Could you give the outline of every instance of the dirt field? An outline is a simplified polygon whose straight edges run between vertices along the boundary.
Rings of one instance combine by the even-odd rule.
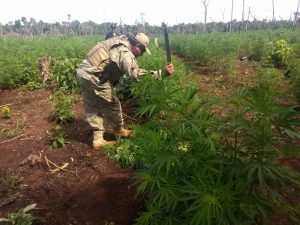
[[[63,126],[69,142],[64,148],[54,149],[49,145],[47,134],[55,125],[48,117],[51,109],[50,92],[42,89],[32,92],[26,92],[18,90],[8,90],[0,91],[0,105],[9,104],[12,114],[10,119],[0,118],[0,130],[14,129],[19,133],[16,137],[0,138],[0,174],[6,178],[0,189],[0,218],[6,216],[7,212],[11,212],[32,203],[37,203],[37,209],[32,211],[35,216],[39,217],[44,224],[57,225],[79,224],[84,225],[103,225],[110,222],[120,225],[132,225],[137,212],[143,204],[136,196],[134,187],[130,178],[132,173],[130,169],[125,170],[118,167],[100,151],[93,151],[90,146],[91,140],[91,133],[87,124],[84,119],[82,102],[80,101],[75,105],[76,120]],[[67,171],[62,171],[52,174],[46,162],[45,157],[59,166],[68,163]],[[51,164],[51,169],[55,169]]]

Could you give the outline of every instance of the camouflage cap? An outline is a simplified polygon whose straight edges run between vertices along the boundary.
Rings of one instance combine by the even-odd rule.
[[[151,54],[150,50],[148,48],[149,42],[149,38],[143,33],[138,33],[135,37],[135,38],[138,42],[144,46],[148,54]]]

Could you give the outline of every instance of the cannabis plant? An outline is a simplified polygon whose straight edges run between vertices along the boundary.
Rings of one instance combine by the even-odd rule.
[[[59,125],[56,125],[52,131],[48,135],[48,137],[51,142],[52,147],[55,148],[59,148],[64,147],[67,142],[66,141],[66,136],[62,129],[63,128]]]
[[[292,51],[292,48],[288,46],[287,42],[285,40],[281,39],[274,42],[270,42],[269,46],[267,49],[267,55],[266,57],[267,61],[276,67],[280,68],[288,65],[288,59],[291,55]]]
[[[75,114],[72,110],[72,106],[73,107],[75,103],[74,99],[73,99],[67,95],[62,91],[58,90],[60,91],[55,92],[55,93],[51,98],[53,102],[52,110],[51,111],[50,116],[52,116],[57,123],[63,123],[71,121],[75,118]]]
[[[6,225],[31,225],[37,219],[27,212],[34,209],[36,206],[36,204],[32,204],[25,207],[26,208],[21,208],[21,209],[14,213],[9,213],[7,216],[7,218],[0,218],[0,223]]]
[[[298,104],[298,108],[300,104],[300,63],[299,59],[296,59],[296,58],[292,60],[288,68],[289,69],[286,76],[288,77],[291,84],[292,84],[292,88],[289,90],[291,91],[290,93],[295,99]]]
[[[58,58],[53,58],[51,62],[52,62],[51,69],[51,74],[52,80],[55,84],[56,85],[56,89],[60,89],[67,93],[70,93],[79,92],[79,86],[76,79],[76,71],[77,65],[80,61],[79,59],[75,58],[65,58],[62,57]]]
[[[201,100],[197,98],[198,89],[193,83],[183,82],[178,76],[166,77],[160,81],[146,76],[132,88],[132,92],[140,106],[136,115],[148,117],[148,121],[143,124],[134,126],[135,136],[128,141],[116,147],[118,153],[124,149],[126,154],[118,154],[118,160],[135,166],[139,169],[135,176],[139,193],[147,193],[148,199],[145,212],[141,213],[136,221],[136,225],[162,224],[175,225],[179,224],[188,225],[196,225],[200,224],[209,225],[258,225],[265,224],[270,220],[274,207],[283,208],[294,218],[298,217],[297,210],[286,202],[280,191],[283,186],[292,184],[299,185],[299,176],[294,172],[280,164],[276,159],[281,155],[280,146],[290,139],[296,139],[300,137],[297,127],[299,123],[299,113],[292,108],[281,105],[280,95],[276,80],[280,77],[274,75],[262,76],[257,85],[248,90],[240,90],[225,103],[233,112],[224,118],[216,117],[209,109],[214,105],[219,106],[223,103],[207,99]],[[130,156],[130,160],[122,158]]]
[[[43,86],[44,85],[39,82],[35,81],[29,81],[27,84],[22,86],[22,89],[26,90],[31,91],[42,88]]]
[[[1,108],[1,112],[5,119],[6,118],[10,118],[12,113],[11,114],[11,110],[8,106],[4,106]]]

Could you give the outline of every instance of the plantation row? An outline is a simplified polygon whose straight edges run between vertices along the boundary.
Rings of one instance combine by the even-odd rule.
[[[279,40],[283,40],[287,48],[275,49],[281,51],[277,57],[280,59],[274,59],[272,63],[276,65],[277,61],[281,61],[292,70],[299,64],[300,50],[300,29],[294,31],[288,30],[266,31],[247,32],[235,33],[215,33],[196,35],[181,35],[171,36],[171,46],[173,51],[177,54],[188,57],[195,60],[201,65],[208,66],[218,71],[223,74],[228,74],[234,71],[236,59],[243,57],[248,57],[253,60],[259,61],[267,59],[275,45]],[[51,56],[54,60],[73,59],[75,65],[83,59],[87,51],[98,41],[104,38],[100,36],[93,36],[91,37],[33,37],[10,37],[8,38],[4,37],[0,38],[0,87],[4,88],[17,86],[26,84],[30,81],[37,81],[39,72],[37,65],[38,58],[45,56]],[[293,51],[287,52],[288,47]],[[298,56],[298,60],[294,59]]]
[[[243,57],[248,57],[253,60],[259,61],[266,60],[273,48],[279,40],[283,40],[287,46],[291,48],[294,51],[287,53],[283,47],[280,49],[274,49],[280,51],[282,59],[273,59],[276,60],[281,60],[287,63],[287,58],[289,58],[289,65],[295,64],[297,63],[292,56],[300,57],[300,29],[293,31],[286,30],[272,31],[243,32],[239,33],[214,33],[198,35],[176,35],[171,38],[171,42],[172,50],[178,54],[194,59],[202,65],[207,65],[224,74],[228,74],[233,71],[236,60]],[[277,62],[270,61],[276,65]]]
[[[74,69],[79,62],[84,58],[87,51],[98,41],[103,39],[103,37],[98,37],[74,37],[70,38],[60,37],[6,37],[0,38],[0,88],[7,88],[16,87],[27,84],[30,82],[34,82],[36,83],[40,81],[40,72],[38,68],[38,59],[41,57],[51,57],[52,67],[56,64],[56,68],[52,70],[52,75],[58,77],[64,74],[63,76],[71,76],[68,78],[74,77]],[[57,71],[61,69],[62,71]]]
[[[257,54],[255,84],[250,87],[242,86],[234,88],[227,99],[209,95],[202,99],[198,99],[198,87],[194,81],[193,74],[187,66],[174,59],[175,74],[161,80],[153,79],[150,74],[141,77],[141,82],[128,84],[132,99],[138,104],[137,116],[145,118],[146,123],[133,125],[135,136],[127,140],[119,140],[116,146],[104,149],[106,153],[123,167],[133,166],[136,170],[134,177],[140,193],[147,193],[148,199],[146,209],[136,220],[137,225],[181,225],[225,225],[234,224],[238,225],[269,224],[275,209],[280,208],[289,214],[292,219],[299,220],[299,209],[294,205],[290,205],[282,195],[287,192],[292,196],[299,185],[299,175],[279,163],[277,159],[287,153],[296,154],[295,142],[300,139],[299,124],[299,112],[293,107],[297,104],[296,94],[285,91],[282,87],[282,82],[289,82],[290,90],[296,90],[299,83],[298,64],[290,63],[298,60],[300,38],[294,33],[247,32],[238,34],[206,34],[202,36],[177,36],[171,38],[171,45],[176,53],[191,57],[203,65],[210,66],[227,73],[231,77],[235,62],[240,56]],[[59,38],[12,38],[0,40],[0,79],[1,87],[15,87],[23,85],[34,88],[40,79],[36,60],[43,56],[51,56],[53,77],[50,85],[64,93],[69,93],[78,91],[75,75],[76,64],[82,60],[86,52],[95,44],[97,37],[83,39],[74,37],[69,39]],[[165,66],[164,50],[151,46],[152,55],[146,55],[139,59],[140,68],[159,70]],[[275,53],[263,52],[270,40],[275,42],[283,38],[285,41],[282,49],[292,49],[287,51],[287,57],[274,58],[282,61],[280,65],[272,64]],[[285,70],[293,68],[290,82],[283,75],[281,69]],[[214,108],[226,109],[227,113],[221,117],[213,111]],[[53,97],[62,103],[61,94],[57,94]],[[59,109],[54,117],[61,117]],[[277,65],[281,70],[274,69]]]

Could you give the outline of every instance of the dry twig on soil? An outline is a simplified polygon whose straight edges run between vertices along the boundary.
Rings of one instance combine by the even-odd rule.
[[[27,133],[22,134],[15,137],[11,139],[1,142],[0,143],[1,144],[9,142],[21,137],[26,135],[30,133],[31,132],[27,132]]]
[[[134,118],[127,115],[123,113],[122,115],[125,117],[134,121],[136,121],[138,120]]]
[[[65,163],[61,166],[59,166],[53,162],[49,160],[46,156],[45,154],[45,157],[44,157],[49,168],[51,172],[51,173],[55,174],[54,173],[61,171],[60,170],[74,174],[77,174],[73,171],[72,171],[65,169],[69,164],[70,163]],[[50,164],[56,168],[54,169],[52,169],[50,165]]]
[[[8,103],[10,104],[5,104],[0,106],[0,108],[7,106],[13,105],[13,103]]]

